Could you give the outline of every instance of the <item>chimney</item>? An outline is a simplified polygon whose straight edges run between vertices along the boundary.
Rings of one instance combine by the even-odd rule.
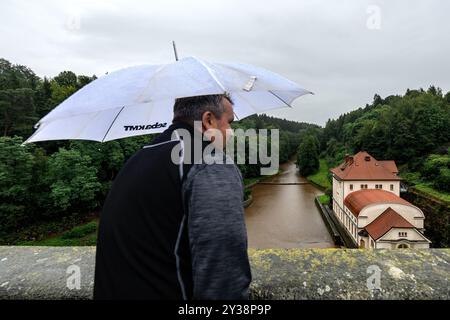
[[[348,154],[346,154],[345,157],[345,164],[347,165],[351,165],[353,162],[353,156],[351,156]]]

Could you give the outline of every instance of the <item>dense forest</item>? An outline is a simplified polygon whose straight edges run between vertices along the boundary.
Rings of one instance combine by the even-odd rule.
[[[34,132],[33,126],[36,122],[69,96],[97,77],[78,75],[70,71],[63,71],[52,79],[38,77],[33,71],[24,66],[12,64],[4,59],[0,59],[0,127],[2,134],[0,140],[0,244],[17,243],[27,240],[38,240],[50,234],[63,231],[96,217],[115,177],[127,159],[144,145],[150,143],[153,137],[148,135],[128,138],[103,143],[77,140],[67,141],[48,141],[21,146],[22,142]],[[255,115],[232,124],[234,128],[280,129],[280,161],[283,162],[295,155],[302,136],[309,130],[319,128],[314,125],[279,119],[264,115]],[[259,177],[261,164],[239,165],[245,179]],[[88,232],[90,227],[82,232]]]
[[[441,89],[432,86],[427,90],[408,90],[403,96],[395,95],[382,99],[379,95],[375,95],[373,103],[364,107],[342,115],[336,119],[328,121],[323,129],[311,131],[311,137],[303,140],[303,146],[304,152],[299,155],[299,165],[306,177],[319,169],[319,158],[324,158],[329,167],[338,165],[343,159],[346,154],[354,154],[362,150],[366,151],[378,159],[392,159],[401,167],[407,181],[426,181],[437,190],[450,193],[450,92],[444,95]]]

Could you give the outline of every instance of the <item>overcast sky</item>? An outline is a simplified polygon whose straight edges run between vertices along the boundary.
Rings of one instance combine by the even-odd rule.
[[[371,102],[374,94],[378,93],[383,97],[393,94],[402,94],[409,88],[429,87],[431,83],[442,88],[444,93],[450,90],[450,1],[446,0],[363,0],[257,1],[219,0],[199,1],[133,1],[127,0],[45,1],[2,0],[0,6],[0,56],[16,64],[23,64],[31,68],[40,76],[54,76],[63,70],[71,70],[78,74],[99,75],[124,67],[139,64],[167,63],[174,60],[171,41],[176,41],[180,57],[195,56],[214,62],[241,62],[254,64],[272,70],[298,83],[317,94],[298,99],[292,109],[283,109],[269,113],[279,117],[323,125],[327,120]]]

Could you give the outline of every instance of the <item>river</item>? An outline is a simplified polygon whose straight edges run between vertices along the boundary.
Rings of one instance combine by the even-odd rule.
[[[335,247],[331,237],[314,202],[315,197],[323,193],[305,179],[299,176],[294,162],[290,161],[284,164],[280,165],[281,173],[264,181],[272,184],[258,184],[252,187],[253,202],[245,210],[248,239],[248,247],[261,249],[272,248],[326,248]],[[304,183],[300,185],[275,184],[277,183]]]

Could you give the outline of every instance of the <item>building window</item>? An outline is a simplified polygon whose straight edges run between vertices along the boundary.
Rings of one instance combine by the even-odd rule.
[[[380,184],[376,184],[375,187],[375,189],[382,189],[382,185]]]
[[[407,237],[407,232],[399,232],[398,236],[399,234],[399,237],[404,237],[402,238]]]
[[[390,190],[393,191],[394,191],[394,186],[392,183],[390,186]]]
[[[350,184],[350,190],[353,190],[353,184]]]
[[[368,189],[368,185],[367,184],[363,185],[365,184],[361,184],[361,189]]]
[[[400,244],[396,247],[400,249],[405,249],[409,248],[409,245],[404,243]]]
[[[361,238],[359,248],[365,248],[365,241],[362,239]]]

